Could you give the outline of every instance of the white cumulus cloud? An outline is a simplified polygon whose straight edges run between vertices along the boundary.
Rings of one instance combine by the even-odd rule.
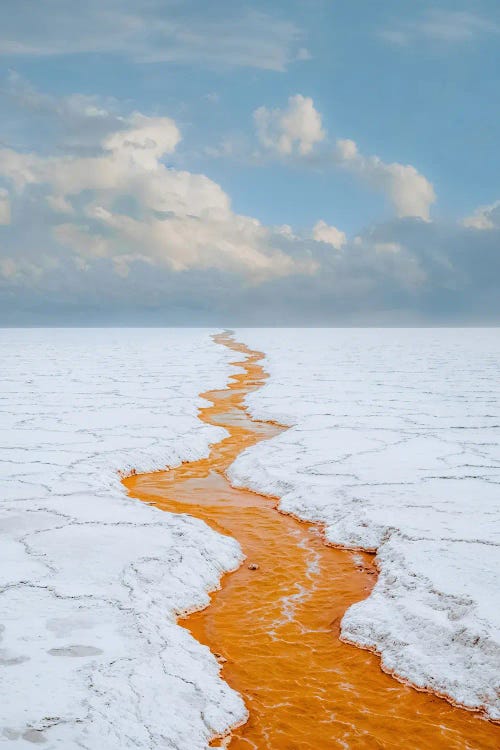
[[[299,272],[309,273],[315,270],[311,260],[294,259],[281,250],[272,231],[253,218],[236,214],[232,211],[229,198],[219,185],[205,176],[167,167],[162,161],[163,156],[172,152],[181,138],[175,121],[165,117],[149,117],[136,113],[127,118],[124,128],[107,135],[102,141],[100,154],[88,157],[68,156],[42,157],[6,149],[0,150],[0,176],[10,181],[19,196],[32,186],[45,186],[44,204],[52,214],[53,234],[57,241],[83,260],[101,258],[111,259],[120,274],[125,274],[129,264],[138,260],[175,271],[211,268],[239,273],[255,280]]]
[[[347,169],[359,177],[371,188],[386,195],[392,204],[398,217],[418,217],[428,222],[430,216],[430,208],[437,198],[432,183],[413,166],[396,162],[386,163],[376,155],[366,156],[361,153],[355,141],[347,138],[337,140],[333,151],[326,143],[312,153],[314,148],[326,140],[326,134],[321,115],[316,108],[312,98],[297,94],[289,98],[287,108],[269,109],[263,106],[255,110],[253,114],[257,137],[261,145],[267,149],[269,154],[277,154],[281,157],[300,160],[305,164],[324,167],[328,165]]]
[[[336,144],[335,159],[337,163],[363,178],[371,187],[386,194],[392,203],[398,217],[417,217],[427,221],[430,217],[430,209],[436,198],[432,183],[413,166],[401,164],[397,162],[389,163],[384,162],[377,156],[365,156],[361,154],[355,142],[349,139],[339,139]]]
[[[324,220],[319,220],[313,228],[312,236],[314,240],[326,243],[339,250],[344,246],[347,240],[345,233],[334,226],[327,224]]]
[[[464,227],[480,230],[488,230],[500,228],[500,200],[489,205],[481,206],[476,209],[473,214],[463,219],[462,223]]]
[[[322,126],[321,116],[314,106],[312,98],[297,94],[288,98],[288,106],[284,109],[275,108],[271,110],[263,106],[254,111],[254,121],[259,141],[266,149],[274,150],[282,155],[290,155],[296,151],[301,155],[306,155],[310,153],[315,145],[324,140],[325,136]]]
[[[126,154],[135,162],[146,169],[154,169],[159,158],[165,154],[173,152],[180,141],[181,137],[179,129],[173,120],[167,117],[147,117],[139,113],[134,113],[129,119],[130,127],[125,130],[113,133],[103,141],[103,149],[118,153],[120,158]]]

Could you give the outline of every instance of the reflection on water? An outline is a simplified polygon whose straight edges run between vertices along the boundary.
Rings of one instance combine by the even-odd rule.
[[[224,740],[214,740],[213,746],[241,750],[328,750],[336,748],[371,750],[382,748],[481,750],[500,747],[500,728],[437,697],[411,689],[381,672],[378,656],[341,642],[338,637],[342,615],[351,604],[367,596],[376,578],[371,555],[327,547],[318,528],[276,511],[276,500],[245,490],[231,488],[223,473],[242,450],[260,440],[271,438],[284,429],[276,424],[251,421],[242,404],[246,394],[263,383],[266,376],[258,362],[262,355],[238,344],[227,334],[216,337],[217,342],[245,355],[241,373],[232,377],[228,389],[201,394],[212,404],[199,412],[202,421],[225,426],[230,436],[212,448],[209,458],[184,464],[174,470],[134,476],[124,481],[131,494],[166,511],[188,513],[202,519],[219,532],[237,537],[248,560],[236,571],[224,577],[221,590],[213,594],[209,607],[180,621],[198,640],[226,659],[221,670],[225,680],[243,695],[250,712],[249,721]]]

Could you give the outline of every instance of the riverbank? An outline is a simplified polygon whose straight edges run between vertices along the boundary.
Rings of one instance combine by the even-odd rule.
[[[380,653],[383,667],[420,688],[444,694],[460,704],[483,711],[493,719],[500,718],[500,590],[497,583],[500,560],[500,392],[498,386],[500,339],[497,329],[243,329],[235,332],[242,342],[266,352],[265,366],[271,375],[263,388],[250,394],[246,401],[253,418],[277,420],[292,427],[267,445],[259,444],[239,455],[229,472],[232,483],[280,497],[280,508],[307,520],[323,522],[329,542],[348,547],[376,550],[380,576],[371,596],[349,609],[341,624],[343,637]]]
[[[32,750],[35,742],[45,749],[83,750],[135,748],[149,750],[167,746],[181,750],[205,750],[212,734],[223,731],[246,713],[240,697],[220,678],[216,659],[175,622],[175,611],[207,604],[207,591],[217,585],[222,573],[237,566],[242,556],[236,541],[215,533],[197,519],[163,513],[126,496],[118,472],[151,471],[207,456],[210,444],[226,436],[224,428],[200,423],[196,412],[205,403],[198,394],[208,387],[223,388],[231,371],[228,351],[214,345],[209,331],[182,329],[1,329],[0,449],[1,492],[0,503],[0,747]]]

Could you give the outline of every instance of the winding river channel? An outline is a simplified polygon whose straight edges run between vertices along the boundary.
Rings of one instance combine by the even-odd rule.
[[[244,396],[264,383],[267,376],[259,362],[264,356],[236,342],[228,333],[215,336],[216,343],[233,349],[242,372],[232,376],[226,389],[200,394],[211,404],[199,410],[202,421],[226,427],[230,436],[213,446],[208,457],[168,471],[132,476],[123,481],[131,495],[166,511],[192,514],[223,534],[237,538],[247,558],[238,570],[225,576],[207,608],[183,618],[180,623],[219,657],[223,678],[243,696],[249,711],[249,720],[225,738],[214,739],[212,746],[239,750],[331,750],[341,748],[372,750],[379,748],[418,750],[476,750],[500,748],[500,728],[434,695],[415,690],[381,671],[379,656],[339,640],[339,623],[348,606],[368,596],[377,578],[372,555],[327,546],[320,528],[277,511],[277,499],[231,487],[224,473],[241,451],[286,429],[276,424],[252,420],[244,408]]]

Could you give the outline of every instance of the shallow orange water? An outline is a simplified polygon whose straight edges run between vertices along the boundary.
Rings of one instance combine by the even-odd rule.
[[[182,625],[221,658],[223,678],[244,697],[251,716],[246,724],[233,730],[228,746],[232,750],[307,750],[401,748],[412,750],[441,748],[477,750],[500,747],[500,728],[472,713],[453,706],[441,698],[409,688],[381,671],[378,656],[339,641],[339,622],[347,607],[367,596],[376,578],[372,555],[327,547],[318,528],[276,511],[276,500],[245,490],[231,488],[223,473],[243,449],[284,429],[278,425],[250,420],[243,406],[244,395],[263,384],[266,374],[258,363],[262,355],[236,343],[229,335],[218,335],[216,341],[246,356],[239,364],[245,371],[232,377],[228,389],[201,394],[213,404],[201,410],[200,418],[208,423],[226,426],[231,436],[212,447],[209,457],[168,471],[132,476],[124,480],[130,494],[169,512],[187,513],[202,519],[219,532],[236,537],[248,559],[236,572],[226,575],[208,607],[181,620]],[[250,570],[248,564],[258,564],[258,569]],[[222,746],[221,740],[214,740],[213,746]]]

